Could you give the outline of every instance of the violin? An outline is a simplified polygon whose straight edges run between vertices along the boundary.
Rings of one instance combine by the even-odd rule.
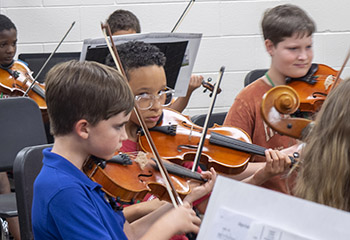
[[[319,110],[330,91],[337,75],[339,72],[330,67],[323,64],[317,64],[313,63],[306,75],[300,78],[287,78],[286,81],[287,85],[293,88],[298,93],[300,104],[298,110],[301,112],[306,112],[315,113]]]
[[[298,111],[315,113],[319,110],[332,88],[337,85],[339,81],[335,82],[337,77],[339,77],[339,72],[323,64],[313,64],[306,75],[300,79],[287,79],[287,85],[276,86],[264,94],[261,109],[262,116],[265,122],[274,130],[284,135],[299,139],[304,139],[308,134],[312,127],[311,120],[303,118],[291,118],[290,115]]]
[[[149,129],[156,146],[161,157],[177,164],[181,164],[185,161],[193,161],[202,133],[203,128],[191,122],[188,117],[184,116],[172,109],[164,108],[162,119],[156,127]],[[223,135],[228,136],[241,142],[252,143],[249,135],[242,130],[237,128],[214,125],[214,127],[208,129],[208,131],[200,158],[200,162],[208,168],[213,167],[216,171],[229,174],[237,174],[244,171],[250,158],[251,154],[225,146],[224,143],[217,139],[217,137]],[[142,134],[139,138],[139,143],[142,149],[146,152],[150,151],[149,145],[147,143],[145,138]]]
[[[47,109],[45,98],[45,85],[38,82],[33,78],[32,73],[28,67],[23,63],[19,61],[15,61],[8,67],[0,66],[0,92],[10,97],[18,97],[27,96],[34,100],[42,111],[43,118],[44,122],[48,122]],[[75,23],[75,20],[70,27],[49,57],[39,71],[36,77],[36,80],[40,74],[54,54],[58,49],[70,31],[73,27]]]
[[[146,194],[150,193],[156,196],[162,200],[170,201],[169,195],[166,189],[164,179],[162,178],[157,165],[154,159],[150,153],[139,152],[136,154],[130,153],[128,154],[124,153],[115,155],[112,159],[106,161],[93,156],[90,157],[83,167],[83,170],[88,177],[94,181],[102,185],[102,189],[109,195],[115,198],[121,203],[126,203],[133,202],[136,200],[143,200]],[[182,199],[191,192],[189,178],[200,182],[204,182],[200,174],[196,172],[192,172],[188,169],[175,164],[164,162],[164,165],[168,171],[174,186],[177,192]]]
[[[33,76],[32,78],[32,73],[28,67],[23,63],[19,61],[14,61],[13,64],[6,68],[1,66],[0,71],[0,91],[4,94],[10,97],[15,97],[24,96],[27,90],[31,85],[34,81]],[[41,110],[46,110],[47,108],[45,97],[45,85],[35,82],[32,87],[31,91],[28,92],[28,96],[34,100],[38,105]]]
[[[284,135],[299,139],[303,139],[308,133],[307,129],[312,120],[302,118],[292,118],[290,115],[298,110],[300,105],[300,100],[298,94],[292,87],[285,85],[281,85],[273,88],[264,94],[261,107],[261,113],[264,120],[272,129]]]

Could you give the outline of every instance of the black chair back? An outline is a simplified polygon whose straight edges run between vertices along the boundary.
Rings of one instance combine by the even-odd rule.
[[[0,130],[1,134],[0,155],[0,171],[11,171],[12,169],[14,160],[18,152],[25,147],[42,144],[46,144],[47,140],[43,122],[41,112],[38,106],[32,99],[25,97],[16,97],[12,98],[8,98],[0,99]]]
[[[209,120],[208,127],[213,127],[214,123],[219,124],[217,125],[222,125],[227,114],[227,112],[221,112],[217,113],[213,113],[210,118]],[[207,114],[202,114],[200,115],[196,115],[192,117],[191,116],[191,121],[197,125],[198,125],[203,127]]]
[[[244,82],[244,87],[245,87],[256,80],[264,75],[268,70],[269,69],[257,69],[250,71],[246,76]]]
[[[16,192],[16,198],[17,202],[18,214],[20,226],[21,239],[29,240],[34,239],[32,229],[31,213],[33,194],[33,186],[35,179],[39,173],[42,167],[42,162],[43,156],[42,152],[44,148],[52,147],[52,144],[46,144],[35,146],[27,147],[21,150],[17,155],[15,159],[13,168]]]

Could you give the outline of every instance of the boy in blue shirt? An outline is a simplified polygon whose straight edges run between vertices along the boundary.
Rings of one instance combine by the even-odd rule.
[[[215,174],[206,173],[202,176],[208,179],[207,183],[194,189],[193,193],[186,196],[184,205],[172,211],[170,203],[165,205],[141,219],[130,224],[125,219],[121,210],[114,211],[99,184],[89,179],[82,171],[83,165],[90,155],[109,160],[121,146],[122,141],[127,139],[125,125],[128,121],[133,108],[134,98],[129,86],[117,71],[109,67],[93,62],[83,62],[71,61],[55,66],[48,74],[46,80],[46,98],[51,125],[51,131],[55,138],[53,148],[44,150],[43,167],[35,182],[32,212],[32,222],[35,239],[163,239],[167,239],[179,232],[198,232],[200,221],[191,208],[190,203],[206,194],[212,189],[215,179]]]

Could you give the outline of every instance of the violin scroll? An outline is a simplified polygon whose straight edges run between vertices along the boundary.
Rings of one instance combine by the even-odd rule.
[[[261,110],[262,116],[265,122],[274,130],[284,135],[299,139],[302,139],[305,135],[304,131],[311,122],[312,121],[307,119],[301,118],[291,118],[289,114],[293,113],[299,108],[300,102],[298,93],[291,87],[284,85],[280,85],[282,86],[277,86],[269,90],[263,97]]]
[[[210,83],[212,80],[213,79],[209,77],[207,80],[208,81],[204,81],[203,79],[202,84],[202,86],[206,89],[202,92],[206,92],[208,89],[211,93],[212,92],[214,91],[215,83],[214,85]],[[221,88],[218,88],[217,92],[218,94],[221,93],[222,89],[221,91]]]
[[[306,136],[311,128],[311,121],[303,118],[292,118],[286,115],[294,113],[298,110],[299,113],[313,114],[318,112],[330,91],[335,86],[340,82],[335,80],[337,80],[341,71],[337,71],[328,66],[321,64],[312,64],[312,65],[308,72],[305,76],[298,78],[286,78],[287,85],[274,87],[264,95],[261,108],[263,119],[270,127],[281,134],[295,138],[302,139]]]
[[[283,114],[291,114],[293,113],[299,108],[300,102],[297,92],[293,89],[288,87],[289,88],[285,88],[278,87],[271,89],[271,90],[268,95],[265,99],[264,101],[268,101],[266,103],[270,102],[271,103],[273,102],[274,106],[276,107],[277,111]]]

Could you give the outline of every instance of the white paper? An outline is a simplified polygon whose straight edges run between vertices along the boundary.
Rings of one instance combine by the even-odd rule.
[[[251,225],[245,240],[312,240],[309,238],[307,238],[300,235],[294,234],[278,228],[270,226],[266,224],[257,222],[258,221],[254,221]]]
[[[350,213],[326,206],[263,188],[218,176],[205,213],[200,229],[197,240],[206,240],[225,239],[232,239],[265,240],[281,239],[286,240],[303,240],[307,239],[322,240],[350,240]],[[250,223],[250,230],[246,232],[246,238],[244,238],[244,228],[237,227],[240,221],[243,223]]]
[[[211,229],[208,234],[208,239],[227,240],[311,240],[311,239],[277,228],[256,220],[243,214],[233,211],[230,209],[225,207],[221,207],[217,212],[213,220],[213,223]]]
[[[215,217],[213,221],[212,230],[209,235],[208,239],[231,240],[237,240],[246,239],[252,220],[251,218],[240,215],[231,211],[227,208],[220,208]]]

